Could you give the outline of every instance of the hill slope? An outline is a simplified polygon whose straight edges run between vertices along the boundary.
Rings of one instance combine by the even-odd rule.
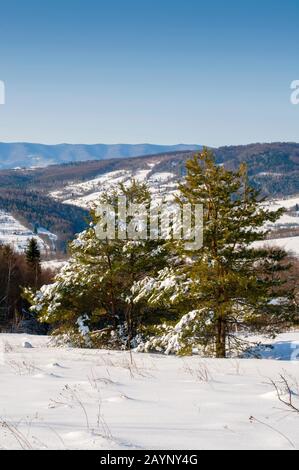
[[[170,194],[175,190],[177,183],[185,174],[185,161],[194,155],[194,151],[178,151],[132,158],[119,158],[81,162],[77,162],[34,169],[0,170],[0,209],[12,215],[24,225],[31,229],[38,225],[59,236],[57,246],[64,250],[66,241],[85,226],[87,214],[86,208],[97,198],[98,194],[121,181],[132,177],[147,182],[150,186],[153,194],[162,193],[166,195]],[[299,144],[285,143],[275,143],[271,144],[256,144],[245,146],[215,148],[217,162],[234,170],[244,160],[247,164],[251,183],[261,189],[265,195],[271,198],[283,198],[287,196],[299,194]],[[291,213],[292,222],[282,224],[281,230],[292,228],[292,236],[296,236],[298,231],[298,222]],[[278,238],[288,234],[280,232]]]

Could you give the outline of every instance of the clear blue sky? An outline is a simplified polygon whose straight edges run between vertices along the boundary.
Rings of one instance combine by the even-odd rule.
[[[48,143],[70,142],[75,143],[136,143],[145,142],[166,144],[184,142],[217,145],[280,140],[299,141],[299,106],[290,105],[290,82],[299,78],[299,0],[137,0],[0,0],[0,79],[6,82],[7,104],[0,107],[0,141],[28,141]]]

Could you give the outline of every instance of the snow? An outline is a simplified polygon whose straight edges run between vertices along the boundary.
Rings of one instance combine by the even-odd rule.
[[[55,242],[58,240],[58,236],[54,234],[48,230],[42,227],[38,227],[37,230],[38,235],[43,235],[49,237],[49,239]]]
[[[268,338],[263,338],[262,344],[266,346],[271,346],[270,348],[266,348],[262,353],[262,357],[265,359],[270,359],[282,361],[293,361],[294,366],[298,367],[299,363],[294,362],[294,361],[299,360],[299,336],[298,332],[294,332],[284,333],[277,336],[274,342]],[[258,342],[262,339],[257,336],[252,336],[249,338],[250,342]]]
[[[105,192],[110,189],[112,185],[116,185],[124,182],[129,179],[130,173],[125,170],[121,170],[117,171],[109,172],[92,179],[81,183],[70,184],[61,190],[50,193],[53,198],[61,200],[67,204],[73,204],[85,208],[91,207],[103,192]]]
[[[296,206],[296,204],[299,204],[299,194],[298,196],[288,197],[281,199],[275,199],[271,201],[270,202],[269,206],[274,208],[272,209],[275,210],[280,207],[283,207],[287,209],[290,209]]]
[[[299,215],[297,216],[291,216],[287,214],[282,215],[279,219],[275,224],[277,226],[282,227],[286,226],[286,228],[294,228],[299,227]]]
[[[66,204],[72,204],[84,208],[91,208],[98,199],[106,192],[115,187],[115,189],[120,182],[125,184],[134,179],[142,183],[147,183],[153,195],[158,194],[172,199],[174,195],[174,191],[177,187],[176,178],[175,174],[170,172],[154,172],[154,169],[160,162],[148,162],[146,169],[139,169],[130,171],[126,170],[121,170],[108,172],[93,179],[80,183],[71,184],[60,190],[50,193],[50,196],[61,201]]]
[[[279,247],[296,256],[299,256],[299,236],[292,236],[290,237],[280,238],[268,240],[265,242],[258,242],[253,245],[259,247],[264,245],[270,247],[275,246]],[[299,229],[299,213],[287,213],[281,216],[278,221],[273,224],[268,224],[269,229],[285,229],[290,230],[295,229]],[[295,196],[291,197],[287,197],[282,199],[276,199],[270,200],[265,203],[264,206],[272,211],[276,211],[280,208],[284,208],[288,210],[294,208],[298,204],[299,206],[299,196]]]
[[[299,206],[299,196],[295,197],[287,197],[283,199],[275,199],[265,202],[264,206],[270,210],[275,211],[281,208],[285,208],[286,210],[290,210],[298,204]],[[274,224],[269,225],[278,228],[299,228],[299,213],[295,213],[291,214],[285,214]]]
[[[42,228],[37,234],[47,236],[50,241],[51,248],[48,245],[40,236],[34,234],[31,230],[27,228],[23,225],[10,214],[0,210],[0,244],[9,245],[13,247],[15,251],[20,252],[24,252],[27,246],[30,239],[35,238],[37,241],[42,252],[50,251],[57,238],[55,235]]]
[[[142,183],[145,182],[146,182],[148,176],[151,172],[151,169],[147,170],[141,170],[136,173],[134,177],[135,180]]]
[[[128,172],[124,170],[116,171],[106,173],[90,180],[80,183],[71,184],[65,187],[63,191],[60,192],[58,191],[51,193],[52,196],[56,198],[60,198],[65,192],[69,192],[73,195],[79,195],[83,194],[88,191],[91,191],[97,189],[102,186],[105,188],[112,183],[111,181],[116,184],[125,181],[127,177]]]
[[[259,247],[263,246],[270,247],[278,247],[285,250],[290,253],[296,256],[299,256],[299,236],[297,237],[291,237],[276,239],[267,240],[262,242],[256,242],[252,245],[255,247]]]
[[[154,173],[149,179],[149,182],[166,182],[173,179],[174,178],[174,174],[169,172],[156,172],[158,173]]]
[[[299,379],[298,361],[291,360],[299,347],[299,332],[291,332],[279,336],[273,343],[275,349],[264,355],[270,359],[234,359],[222,360],[194,357],[180,357],[133,353],[133,365],[127,352],[52,348],[47,337],[1,334],[0,339],[2,350],[0,361],[1,387],[0,392],[0,447],[4,449],[92,449],[96,450],[131,449],[284,449],[299,448],[299,415],[288,411],[278,399],[271,380],[279,380],[279,375],[284,374],[292,386],[294,404],[298,403],[296,383]],[[25,349],[21,346],[25,341],[30,342],[34,349]]]
[[[43,269],[49,269],[54,271],[58,271],[66,265],[67,261],[59,260],[51,260],[47,261],[43,261],[41,264]]]
[[[31,343],[27,341],[24,341],[22,345],[23,348],[26,349],[31,349],[33,347]]]

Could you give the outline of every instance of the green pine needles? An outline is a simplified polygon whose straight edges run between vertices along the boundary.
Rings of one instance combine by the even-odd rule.
[[[283,209],[273,212],[266,208],[258,192],[249,185],[246,168],[243,164],[237,171],[232,171],[216,163],[212,152],[206,149],[186,163],[187,174],[179,189],[177,204],[203,205],[204,244],[202,249],[187,250],[182,240],[138,240],[112,239],[100,240],[96,237],[95,228],[97,221],[96,211],[92,211],[92,224],[70,245],[71,257],[68,263],[56,277],[55,283],[36,292],[28,289],[25,294],[32,304],[32,311],[37,312],[41,321],[52,323],[57,331],[77,339],[77,344],[94,347],[129,348],[136,347],[141,351],[154,351],[179,354],[190,354],[194,351],[224,359],[233,350],[240,349],[245,335],[256,330],[274,334],[291,322],[294,314],[293,303],[293,293],[283,281],[281,274],[290,268],[286,253],[278,248],[267,249],[260,244],[267,235],[267,224],[276,222],[283,213]],[[121,185],[100,201],[116,206],[117,197],[122,194],[130,202],[149,205],[152,198],[146,185],[133,181],[130,187]]]

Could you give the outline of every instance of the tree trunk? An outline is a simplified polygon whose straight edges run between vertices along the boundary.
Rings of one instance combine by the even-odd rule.
[[[131,346],[131,342],[133,338],[132,325],[132,304],[130,303],[127,309],[126,314],[127,328],[128,338],[127,347],[129,351],[131,364],[133,364],[132,350]]]
[[[227,334],[226,329],[226,320],[225,320],[221,317],[219,317],[217,321],[217,325],[216,344],[216,357],[219,358],[226,358],[226,338]]]

